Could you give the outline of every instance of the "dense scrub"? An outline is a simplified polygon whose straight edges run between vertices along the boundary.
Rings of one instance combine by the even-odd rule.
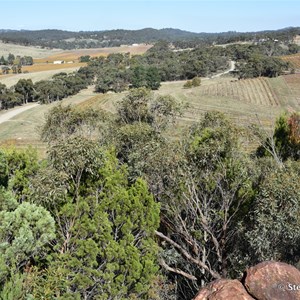
[[[255,126],[246,132],[220,112],[208,112],[199,123],[195,123],[177,140],[169,139],[165,133],[185,107],[169,96],[155,97],[147,88],[138,88],[130,91],[119,104],[116,116],[89,109],[82,111],[70,106],[57,106],[47,115],[41,138],[48,143],[48,157],[39,162],[32,149],[20,151],[3,149],[0,154],[0,213],[2,221],[0,225],[0,294],[3,299],[135,299],[192,299],[199,287],[213,279],[241,276],[244,268],[263,260],[277,260],[297,265],[300,258],[299,212],[300,198],[299,180],[300,176],[299,154],[300,138],[299,114],[281,116],[276,123],[274,134],[270,135]],[[246,138],[252,135],[262,146],[250,155],[243,147]]]

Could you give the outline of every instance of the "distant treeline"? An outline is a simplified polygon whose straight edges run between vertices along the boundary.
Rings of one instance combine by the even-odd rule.
[[[8,109],[13,107],[31,102],[39,101],[40,103],[45,104],[53,102],[78,93],[81,90],[85,88],[92,83],[93,78],[85,68],[82,68],[77,72],[69,74],[61,72],[53,76],[51,80],[43,80],[33,83],[31,79],[20,79],[15,85],[10,88],[6,87],[4,84],[0,83],[0,109]]]
[[[292,27],[283,29],[271,31],[247,32],[242,33],[233,31],[218,33],[196,33],[169,28],[157,30],[152,28],[146,28],[139,30],[127,30],[87,31],[74,32],[59,30],[23,30],[19,31],[15,30],[0,30],[0,40],[6,43],[14,43],[28,46],[29,45],[53,48],[69,49],[119,46],[123,44],[146,43],[155,43],[161,40],[172,42],[176,48],[188,48],[204,45],[223,44],[241,41],[246,41],[277,40],[286,44],[292,43],[294,36],[300,33],[300,27]]]
[[[11,53],[9,53],[6,59],[4,58],[6,57],[2,56],[0,58],[0,65],[32,65],[33,63],[33,58],[30,56],[25,56],[15,55]]]
[[[6,60],[3,55],[0,58],[0,64],[2,72],[2,74],[8,74],[11,69],[14,74],[18,73],[22,73],[22,66],[31,65],[33,64],[33,58],[30,56],[25,56],[15,55],[11,53],[10,52]]]

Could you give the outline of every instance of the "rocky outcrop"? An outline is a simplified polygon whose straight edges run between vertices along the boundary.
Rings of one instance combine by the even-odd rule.
[[[211,283],[206,287],[201,290],[194,300],[248,300],[252,300],[255,298],[253,298],[249,295],[240,281],[236,280],[231,280],[221,279],[215,281]]]
[[[300,299],[300,271],[294,267],[290,265],[284,263],[276,262],[264,262],[250,268],[246,272],[244,281],[244,285],[248,292],[252,295],[257,299],[262,300],[293,300]]]
[[[222,279],[214,281],[209,284],[198,293],[194,300],[221,300],[225,299],[236,300],[300,300],[300,271],[292,266],[284,263],[268,261],[259,264],[246,270],[245,275],[242,281]]]

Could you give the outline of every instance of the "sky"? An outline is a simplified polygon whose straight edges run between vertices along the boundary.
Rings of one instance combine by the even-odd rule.
[[[162,0],[158,1],[148,0],[72,0],[0,0],[1,17],[0,22],[0,29],[57,29],[77,31],[121,29],[139,29],[150,27],[158,29],[165,28],[175,28],[195,32],[218,32],[235,31],[244,32],[249,31],[272,30],[293,26],[300,27],[300,0],[234,0],[230,1],[222,0]]]

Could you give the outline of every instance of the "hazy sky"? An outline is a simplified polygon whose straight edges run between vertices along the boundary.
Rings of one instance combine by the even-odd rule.
[[[214,0],[179,0],[175,1],[167,0],[154,1],[150,0],[113,0],[109,1],[97,0],[55,0],[51,1],[45,0],[0,0],[0,8],[1,12],[0,29],[61,29],[78,31],[83,30],[129,29],[139,29],[147,27],[160,28],[177,28],[197,32],[251,31],[255,31],[267,29],[277,29],[292,26],[300,26],[300,0],[266,0],[258,1],[242,0],[238,1]]]

